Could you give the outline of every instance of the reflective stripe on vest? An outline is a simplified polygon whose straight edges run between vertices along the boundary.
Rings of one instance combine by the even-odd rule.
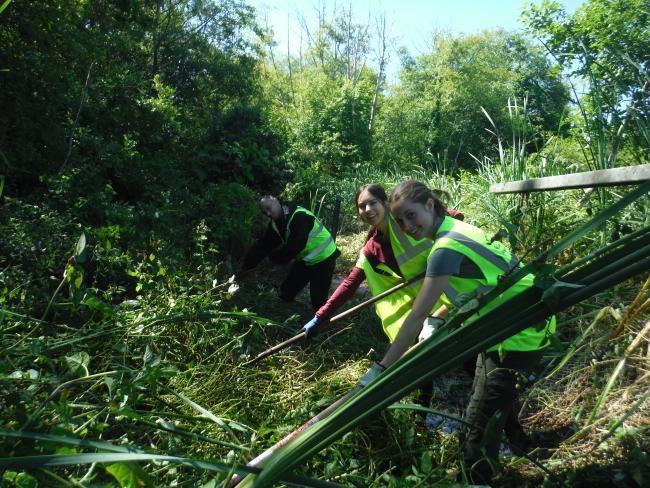
[[[317,238],[324,230],[327,234],[326,240],[319,245],[308,254],[302,258],[305,262],[309,262],[315,259],[320,253],[326,249],[329,245],[335,243],[333,238],[322,222],[315,218],[315,223],[314,228],[317,222],[319,224],[316,229],[312,229],[308,237],[308,242],[309,242]],[[326,256],[327,258],[331,253]]]
[[[465,245],[500,269],[504,272],[508,272],[519,264],[519,259],[513,254],[511,254],[510,262],[506,263],[502,258],[491,250],[461,233],[453,231],[445,231],[437,234],[436,239],[445,237]]]
[[[520,266],[518,259],[499,243],[492,243],[481,230],[468,224],[453,220],[447,217],[443,221],[436,235],[431,252],[445,248],[461,253],[477,265],[484,275],[484,279],[450,276],[449,284],[444,293],[457,307],[473,295],[483,294],[493,289],[498,283],[499,277],[514,267]],[[548,335],[555,331],[555,317],[551,317],[542,328],[529,327],[505,340],[501,344],[491,347],[487,351],[504,350],[522,351],[539,349],[548,346]],[[528,288],[534,285],[534,276],[530,273],[483,307],[465,322],[471,322]]]
[[[415,299],[421,287],[421,281],[409,285],[392,293],[375,303],[375,310],[381,321],[383,329],[390,342],[394,341],[404,321],[411,311]],[[378,264],[377,268],[373,268],[362,249],[356,267],[363,269],[368,285],[373,297],[405,281],[398,275],[383,263]],[[443,304],[450,305],[445,296],[441,298],[432,310],[436,310]]]
[[[322,222],[320,222],[313,213],[298,205],[288,220],[287,225],[286,232],[284,236],[280,233],[274,221],[272,221],[272,227],[278,234],[285,245],[288,242],[290,234],[290,225],[295,215],[299,213],[304,213],[314,218],[314,223],[309,233],[305,247],[296,255],[296,259],[302,260],[309,265],[313,265],[323,261],[333,254],[336,250],[336,246],[333,238]]]
[[[452,304],[459,306],[466,302],[465,300],[460,298],[462,294],[457,291],[453,286],[449,285],[444,289],[444,293]],[[484,294],[488,292],[494,288],[494,286],[482,285],[474,291],[475,295],[480,295]],[[467,297],[467,295],[464,296]]]
[[[392,216],[389,216],[388,223],[389,232],[391,247],[400,270],[405,279],[412,279],[426,269],[426,262],[433,242],[429,239],[415,240],[403,232]]]
[[[415,258],[420,254],[424,252],[428,253],[432,245],[432,241],[426,239],[420,241],[416,241],[410,238],[404,233],[396,222],[392,218],[388,220],[393,234],[399,243],[401,248],[397,250],[402,252],[395,252],[396,261],[400,267],[409,260]]]

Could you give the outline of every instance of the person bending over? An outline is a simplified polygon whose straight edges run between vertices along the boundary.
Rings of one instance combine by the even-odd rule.
[[[294,203],[284,203],[274,196],[266,195],[259,202],[260,211],[270,220],[265,233],[248,251],[244,258],[241,270],[237,275],[239,279],[252,270],[267,256],[275,264],[284,264],[293,260],[287,275],[280,286],[279,296],[282,300],[291,301],[309,282],[311,303],[312,307],[316,310],[326,302],[336,261],[340,253],[331,234],[318,218],[310,211]]]
[[[321,326],[342,306],[353,297],[360,285],[366,280],[373,297],[417,275],[426,261],[432,242],[428,240],[418,242],[408,237],[399,227],[390,215],[387,195],[383,186],[376,184],[367,184],[360,187],[356,193],[354,203],[358,216],[369,228],[363,248],[355,265],[324,305],[317,310],[315,316],[301,329],[310,337],[316,334]],[[396,336],[401,324],[410,310],[410,304],[419,290],[420,283],[416,283],[411,286],[393,293],[375,304],[375,308],[388,339],[392,342]],[[448,215],[463,221],[464,216],[461,212],[448,209]],[[437,315],[444,315],[445,308],[438,310]]]
[[[426,276],[410,312],[389,349],[380,363],[376,363],[360,381],[361,385],[367,384],[398,359],[412,346],[422,327],[422,322],[442,294],[446,295],[455,307],[463,303],[462,297],[477,292],[485,292],[498,284],[500,277],[516,267],[522,266],[518,259],[499,242],[494,242],[480,229],[447,216],[444,203],[439,200],[436,194],[420,182],[408,181],[399,184],[392,191],[390,205],[392,215],[403,230],[414,239],[430,239],[433,244],[424,268]],[[549,337],[555,330],[555,318],[551,317],[544,323],[525,329],[481,353],[477,359],[475,376],[465,421],[472,426],[467,429],[465,443],[465,464],[469,467],[471,480],[474,484],[489,484],[498,455],[501,432],[505,431],[513,446],[519,451],[526,450],[526,436],[517,419],[517,372],[530,370],[541,359],[544,349],[550,344]],[[534,285],[534,275],[529,274],[486,305],[465,323],[476,320],[479,316]]]

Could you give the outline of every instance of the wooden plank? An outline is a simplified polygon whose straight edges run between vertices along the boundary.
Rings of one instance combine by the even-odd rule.
[[[637,184],[650,180],[650,163],[641,165],[584,172],[564,175],[539,178],[490,185],[490,193],[498,193],[528,192],[585,188]]]

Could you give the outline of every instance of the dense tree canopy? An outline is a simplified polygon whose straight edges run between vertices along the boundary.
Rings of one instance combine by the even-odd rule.
[[[345,168],[351,169],[370,159],[372,143],[370,121],[378,75],[369,67],[370,47],[370,27],[355,21],[350,10],[335,10],[331,20],[322,12],[317,26],[311,27],[304,22],[305,37],[308,41],[304,52],[298,57],[275,54],[271,43],[269,54],[270,58],[266,64],[267,95],[275,104],[274,115],[279,131],[285,134],[288,145],[286,159],[291,168],[333,175],[338,174]]]
[[[3,28],[0,37],[4,72],[3,79],[0,145],[10,188],[27,189],[40,177],[71,168],[100,175],[99,186],[109,180],[120,197],[134,201],[155,182],[167,182],[188,177],[211,181],[226,179],[265,186],[264,175],[274,175],[277,139],[265,129],[264,103],[259,96],[257,67],[259,54],[250,40],[257,30],[252,9],[237,1],[212,2],[204,0],[133,2],[73,1],[59,0],[52,2],[23,2],[7,10],[2,17]]]
[[[382,164],[417,164],[450,169],[473,166],[472,154],[478,157],[492,151],[496,142],[486,127],[494,131],[484,113],[490,116],[498,130],[506,130],[510,124],[508,105],[526,99],[529,108],[528,117],[537,131],[557,129],[568,101],[567,91],[559,77],[542,52],[520,36],[503,32],[485,32],[481,34],[456,38],[440,35],[435,38],[430,53],[408,60],[401,71],[401,84],[385,102],[381,112],[376,140],[376,156]]]
[[[270,32],[262,32],[251,8],[237,0],[212,1],[204,0],[117,2],[55,0],[51,2],[24,1],[4,11],[0,36],[3,63],[0,123],[0,167],[9,190],[24,194],[54,175],[69,175],[72,187],[98,190],[108,183],[117,198],[131,202],[159,193],[156,185],[174,181],[186,189],[206,182],[233,181],[268,190],[284,187],[288,174],[282,171],[289,167],[302,177],[317,173],[335,175],[370,164],[385,168],[415,165],[448,169],[475,167],[475,161],[496,149],[498,139],[524,120],[528,151],[536,152],[543,143],[543,132],[567,135],[568,119],[580,126],[580,120],[567,118],[569,91],[559,75],[562,67],[587,80],[588,93],[572,101],[582,103],[587,124],[597,122],[611,147],[621,124],[625,125],[623,145],[642,162],[647,134],[647,13],[639,0],[610,2],[592,0],[570,17],[552,1],[529,7],[524,16],[530,30],[544,42],[543,48],[522,35],[498,31],[463,36],[435,35],[429,52],[414,58],[404,51],[399,86],[385,87],[386,44],[385,18],[360,23],[349,8],[335,8],[328,17],[324,4],[315,26],[301,18],[304,42],[298,55],[277,52]]]
[[[650,59],[650,13],[644,0],[590,0],[570,15],[556,2],[545,0],[539,5],[531,5],[524,11],[523,18],[532,33],[538,36],[558,62],[578,83],[587,87],[584,93],[577,94],[575,102],[581,104],[584,114],[583,120],[579,122],[584,127],[584,134],[598,132],[600,145],[614,150],[600,148],[594,156],[596,164],[604,167],[613,165],[621,145],[633,153],[637,163],[646,162],[648,155],[647,149],[650,139],[647,123],[650,117],[648,66]],[[628,131],[624,140],[620,142],[621,126]]]

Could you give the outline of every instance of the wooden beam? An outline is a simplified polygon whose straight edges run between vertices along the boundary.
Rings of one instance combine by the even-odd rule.
[[[650,180],[650,163],[641,165],[584,172],[564,175],[539,178],[490,185],[490,193],[503,193],[526,192],[598,187],[637,184]]]

